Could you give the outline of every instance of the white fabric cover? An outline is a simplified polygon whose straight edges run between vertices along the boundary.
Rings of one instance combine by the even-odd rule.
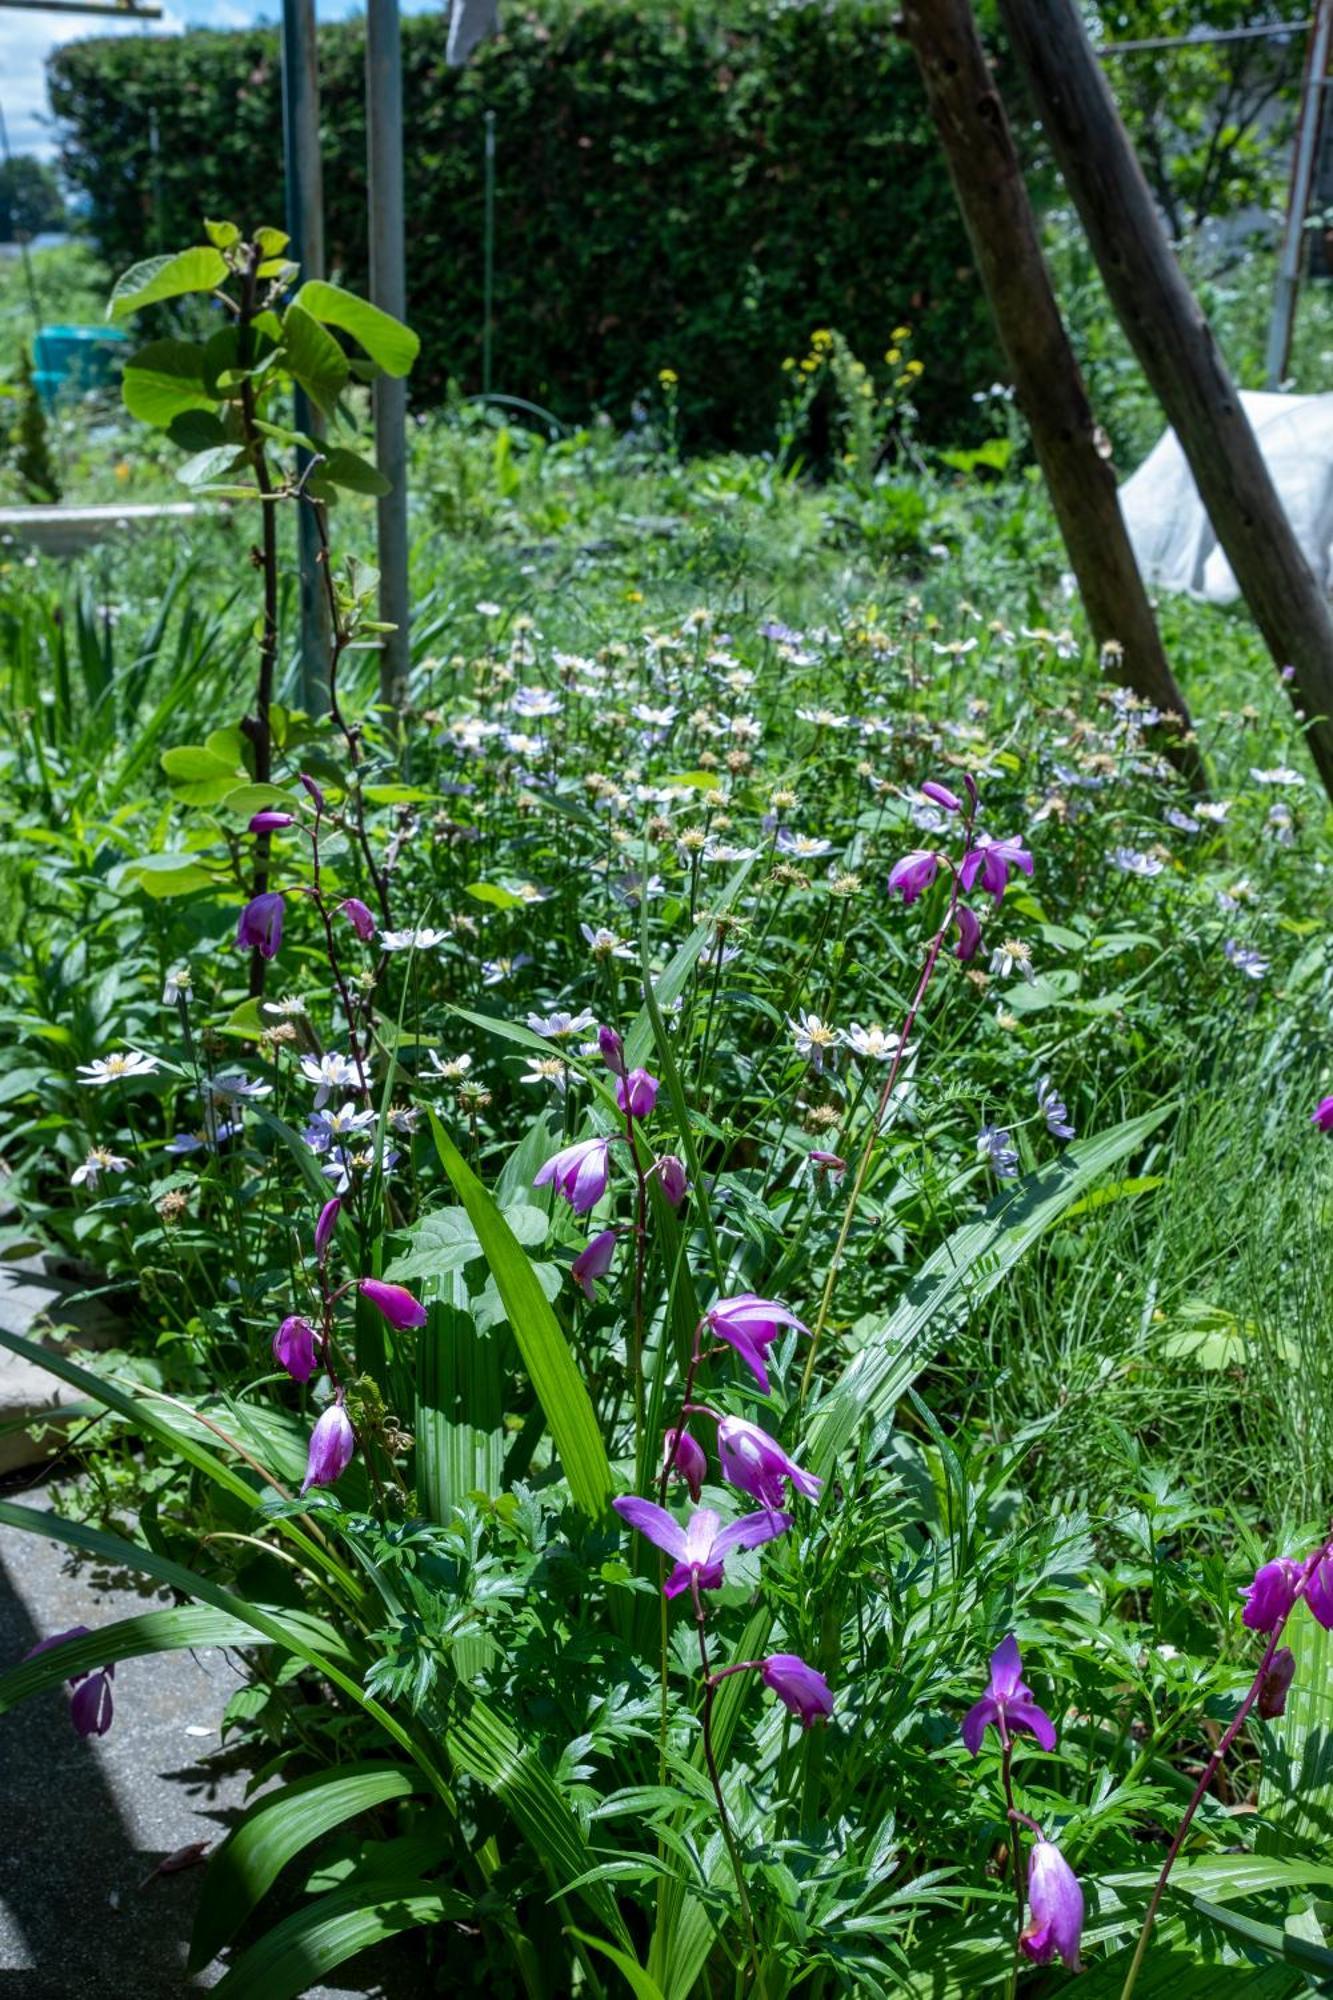
[[[447,66],[464,67],[475,48],[484,40],[496,34],[499,28],[498,0],[452,0],[446,54]]]
[[[1120,489],[1121,508],[1144,580],[1168,590],[1185,592],[1215,603],[1233,602],[1240,594],[1230,565],[1199,498],[1186,458],[1173,431],[1168,430],[1142,465]],[[1299,396],[1268,392],[1242,392],[1240,400],[1252,425],[1288,518],[1313,572],[1325,591],[1333,594],[1333,395]]]

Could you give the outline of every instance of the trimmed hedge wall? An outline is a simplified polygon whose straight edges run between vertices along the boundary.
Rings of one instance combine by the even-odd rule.
[[[837,326],[866,360],[877,362],[896,323],[910,322],[925,370],[919,402],[927,425],[948,428],[996,366],[987,319],[910,55],[893,35],[889,8],[859,0],[723,0],[714,8],[545,0],[538,10],[506,9],[504,35],[483,46],[465,72],[445,68],[446,11],[403,20],[410,318],[424,343],[412,393],[427,401],[451,378],[477,389],[481,358],[484,111],[495,110],[498,149],[494,385],[580,421],[596,405],[620,421],[663,366],[677,370],[687,443],[769,444],[783,385],[781,364],[821,323]],[[114,266],[197,239],[201,215],[282,223],[279,48],[274,30],[67,43],[51,56],[52,103],[68,128],[62,167],[91,203],[91,228]],[[319,31],[329,263],[359,289],[366,277],[363,25],[355,21]]]

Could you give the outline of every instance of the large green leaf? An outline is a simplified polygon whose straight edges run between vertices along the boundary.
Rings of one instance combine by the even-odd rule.
[[[1266,1724],[1259,1800],[1261,1819],[1256,1844],[1260,1854],[1293,1855],[1327,1853],[1333,1846],[1333,1638],[1303,1604],[1298,1605],[1284,1635],[1297,1663],[1282,1716]]]
[[[387,313],[338,286],[313,279],[303,285],[292,303],[323,325],[336,325],[353,337],[377,366],[392,377],[406,376],[415,361],[420,344],[415,333]]]
[[[205,384],[203,350],[192,343],[174,338],[154,341],[136,352],[125,364],[122,381],[122,398],[130,414],[159,429],[167,429],[176,419],[189,412],[214,412],[214,401]]]
[[[487,1190],[468,1167],[434,1113],[431,1118],[437,1151],[482,1247],[526,1369],[548,1425],[576,1503],[593,1518],[605,1512],[612,1490],[611,1472],[601,1431],[584,1381],[570,1347],[523,1248]]]
[[[217,248],[212,246],[196,246],[182,252],[154,257],[137,263],[120,276],[113,287],[106,316],[115,322],[153,303],[194,292],[210,292],[225,281],[228,274],[227,264]]]
[[[259,1799],[210,1858],[198,1904],[190,1948],[189,1970],[193,1972],[210,1962],[237,1931],[289,1861],[310,1844],[349,1819],[387,1801],[408,1796],[421,1788],[408,1767],[367,1762],[318,1772]]]
[[[890,1411],[917,1375],[943,1333],[996,1288],[1035,1241],[1064,1214],[1098,1176],[1136,1150],[1174,1108],[1166,1104],[1066,1149],[1063,1155],[997,1198],[980,1218],[961,1227],[926,1260],[881,1326],[873,1331],[832,1390],[821,1399],[812,1416],[805,1461],[821,1474],[828,1475],[838,1455],[865,1426]]]
[[[347,356],[337,341],[298,302],[292,302],[283,317],[283,340],[285,364],[289,372],[307,393],[313,403],[327,414],[332,415],[350,374]]]
[[[470,1915],[471,1903],[456,1892],[427,1886],[414,1876],[400,1881],[368,1884],[336,1890],[290,1915],[254,1945],[213,1990],[224,2000],[291,2000],[316,1986],[324,1975],[361,1952],[403,1931]]]

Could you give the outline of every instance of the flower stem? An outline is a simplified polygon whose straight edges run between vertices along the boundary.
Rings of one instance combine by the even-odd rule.
[[[737,1886],[755,1978],[755,1992],[762,2000],[764,1984],[752,1911],[745,1879],[742,1859],[725,1802],[712,1734],[713,1708],[718,1684],[711,1673],[706,1636],[706,1615],[701,1593],[696,1580],[692,1585],[704,1694],[701,1718],[704,1756],[718,1811],[720,1827],[728,1852]]]

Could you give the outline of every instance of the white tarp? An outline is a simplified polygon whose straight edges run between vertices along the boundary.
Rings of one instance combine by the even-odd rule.
[[[1240,594],[1229,562],[1218,542],[1175,434],[1168,430],[1142,465],[1120,489],[1122,511],[1144,579],[1164,589],[1186,592],[1216,603],[1233,602]],[[1242,392],[1241,398],[1291,525],[1314,573],[1324,590],[1333,594],[1333,395],[1298,396],[1267,392]]]

